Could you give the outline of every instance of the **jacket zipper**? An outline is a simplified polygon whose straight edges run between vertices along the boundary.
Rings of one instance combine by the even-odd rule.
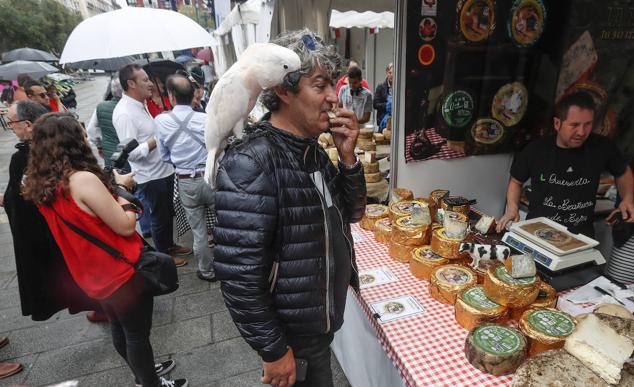
[[[322,207],[322,211],[324,216],[325,240],[325,247],[326,269],[326,329],[325,333],[330,332],[330,300],[329,296],[330,280],[330,274],[329,239],[329,230],[327,222],[327,215],[324,200],[321,193],[317,189],[320,202]]]
[[[344,224],[342,215],[339,209],[335,205],[341,221],[341,229],[344,237],[348,245],[350,258],[351,267],[354,272],[358,275],[358,271],[357,271],[353,262],[353,252],[354,254],[353,246],[352,242],[348,239],[346,232],[344,228]]]

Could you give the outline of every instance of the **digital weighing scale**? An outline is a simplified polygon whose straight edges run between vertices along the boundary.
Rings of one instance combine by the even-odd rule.
[[[599,242],[580,234],[572,234],[563,226],[546,218],[535,218],[526,221],[518,222],[512,224],[509,232],[504,234],[502,241],[519,252],[534,257],[540,277],[554,287],[557,291],[561,291],[585,284],[602,274],[604,265],[606,261],[601,253],[593,248]],[[545,224],[582,242],[583,246],[572,249],[567,253],[533,235],[525,230],[522,226],[539,222]]]

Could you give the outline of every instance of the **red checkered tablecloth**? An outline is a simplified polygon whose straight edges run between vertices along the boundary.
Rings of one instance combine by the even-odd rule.
[[[388,256],[387,246],[374,241],[373,233],[363,230],[356,223],[351,229],[364,240],[355,242],[356,259],[360,270],[384,267],[388,268],[398,277],[398,281],[361,290],[361,294],[355,297],[376,331],[381,344],[403,379],[407,386],[505,386],[510,384],[512,376],[496,377],[482,372],[471,366],[464,355],[464,344],[468,331],[459,326],[455,320],[453,307],[439,303],[429,295],[427,282],[416,278],[410,273],[408,264],[396,262]],[[425,313],[385,323],[380,324],[373,318],[369,307],[370,303],[406,295],[412,295],[425,307]]]
[[[450,149],[446,143],[442,147],[439,152],[432,156],[423,160],[442,159],[452,159],[456,158],[465,157],[465,154],[455,151]],[[426,131],[427,136],[433,145],[437,145],[447,140],[438,134],[437,134],[436,130],[432,128]],[[412,133],[406,136],[405,143],[405,156],[407,162],[414,161],[424,161],[422,160],[414,160],[410,155],[409,151],[411,144],[414,140],[415,136],[415,133]]]

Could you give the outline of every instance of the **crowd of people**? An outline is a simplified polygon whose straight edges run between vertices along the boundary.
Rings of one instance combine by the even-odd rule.
[[[335,86],[343,63],[333,47],[325,44],[309,30],[287,32],[273,42],[294,50],[301,59],[302,68],[282,85],[265,91],[260,99],[269,112],[251,126],[244,137],[231,142],[220,162],[214,191],[203,177],[207,153],[204,141],[206,97],[215,83],[203,71],[177,72],[161,80],[134,64],[124,66],[110,82],[108,97],[98,105],[86,128],[57,101],[58,110],[52,110],[50,97],[43,85],[27,80],[22,87],[26,97],[11,103],[7,123],[20,141],[10,163],[10,180],[1,202],[9,217],[14,244],[22,313],[39,322],[66,308],[72,313],[91,310],[90,321],[109,320],[115,349],[129,366],[138,386],[187,387],[188,380],[163,378],[175,365],[174,360],[155,363],[150,339],[154,296],[158,295],[140,264],[150,255],[175,267],[186,265],[192,251],[197,263],[197,277],[203,281],[221,281],[221,290],[230,313],[241,334],[263,360],[263,383],[279,386],[332,386],[329,344],[342,324],[348,285],[359,288],[349,224],[360,220],[365,208],[365,186],[362,166],[354,151],[360,123],[368,121],[372,106],[372,93],[361,85],[360,69],[351,66],[338,95]],[[179,211],[193,234],[193,249],[174,244],[174,223]],[[330,128],[341,158],[336,169],[315,138]],[[0,378],[20,372],[20,364],[0,362]],[[123,148],[127,149],[127,163],[119,170],[113,168]],[[336,109],[335,119],[326,114]],[[90,147],[96,144],[98,155]]]
[[[47,83],[41,83],[33,79],[28,75],[22,74],[17,77],[18,86],[7,84],[3,85],[2,93],[0,96],[0,101],[6,105],[10,105],[20,100],[29,99],[39,103],[45,107],[49,112],[64,112],[73,111],[77,108],[76,95],[71,85],[57,85],[51,82]]]

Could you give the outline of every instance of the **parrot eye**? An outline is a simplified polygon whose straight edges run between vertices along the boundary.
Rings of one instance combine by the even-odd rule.
[[[283,67],[284,69],[288,69],[288,65],[284,64]]]

